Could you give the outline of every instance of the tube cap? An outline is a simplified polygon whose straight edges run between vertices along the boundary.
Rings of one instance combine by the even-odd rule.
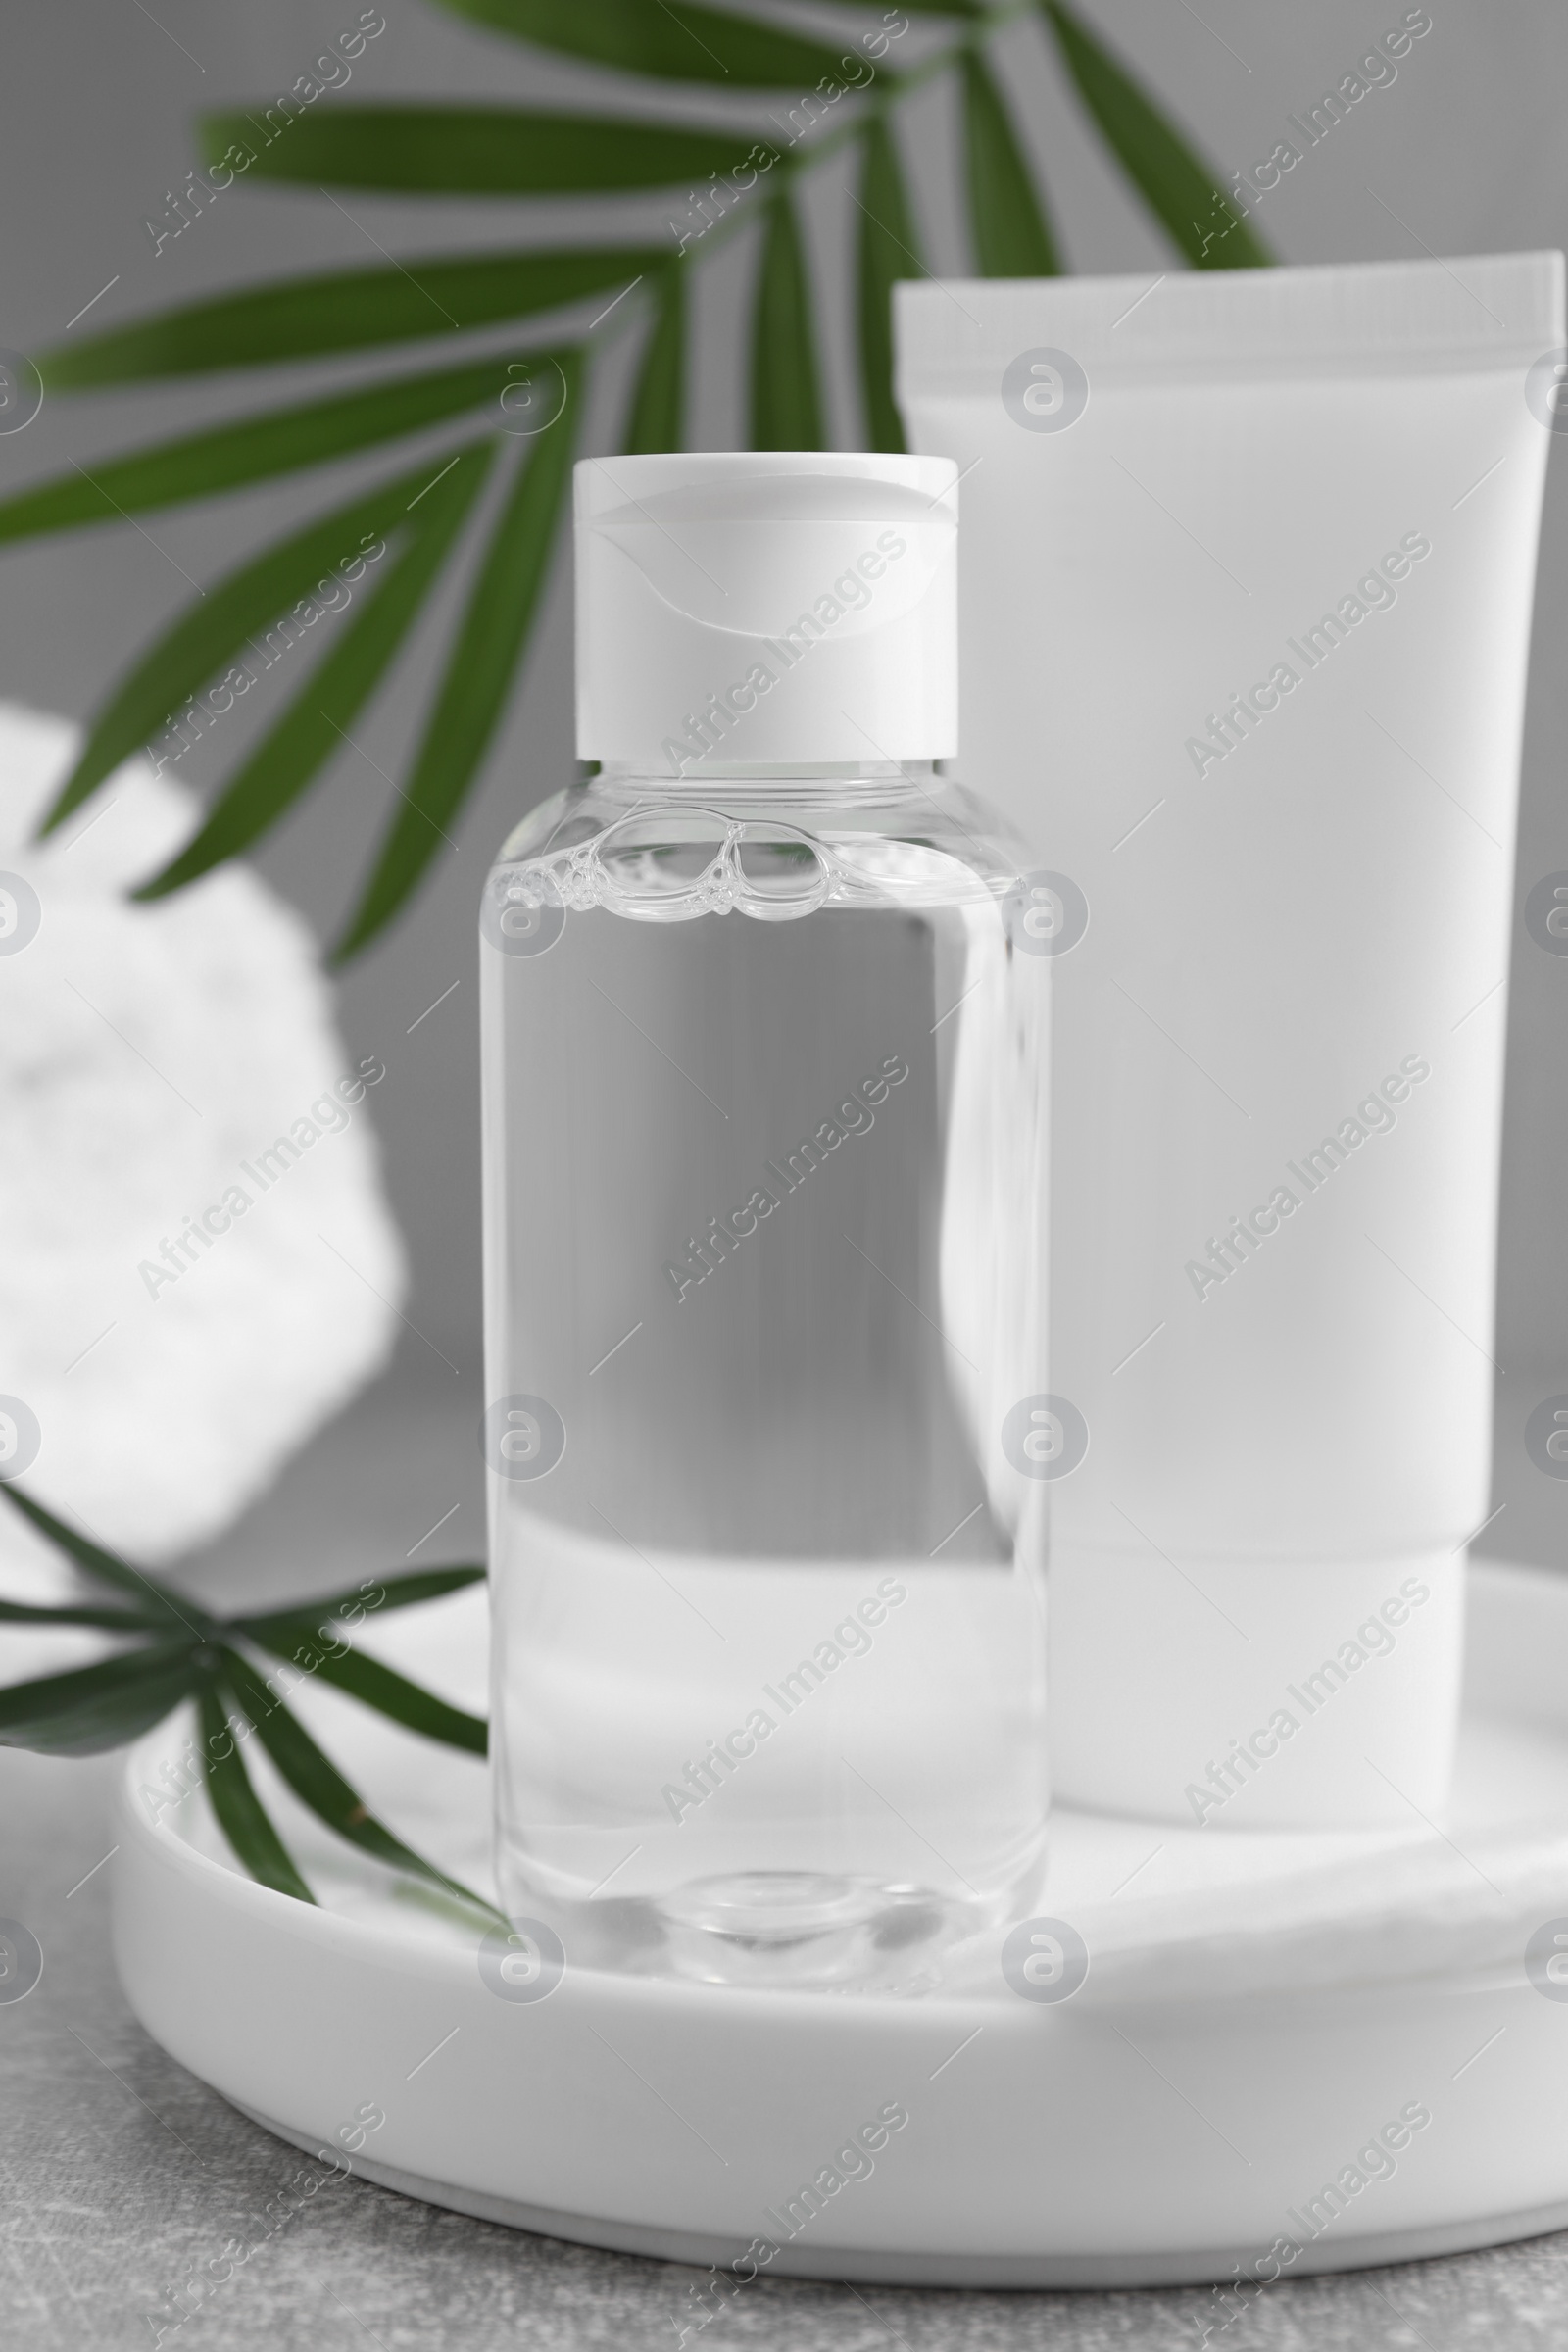
[[[956,752],[956,468],[952,460],[876,454],[766,453],[656,455],[584,461],[575,467],[578,757],[679,775],[702,760],[764,764],[942,759]]]

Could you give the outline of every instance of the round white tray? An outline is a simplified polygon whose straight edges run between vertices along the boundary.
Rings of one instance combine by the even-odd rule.
[[[199,1791],[157,1809],[149,1794],[189,1730],[172,1722],[131,1751],[120,1788],[115,1908],[118,1962],[131,2006],[165,2048],[273,2132],[386,2185],[470,2214],[599,2246],[735,2270],[724,2293],[755,2272],[946,2285],[1082,2286],[1286,2277],[1472,2247],[1568,2225],[1568,1994],[1541,1958],[1568,1916],[1568,1579],[1490,1565],[1473,1570],[1467,1697],[1458,1789],[1445,1822],[1356,1837],[1240,1833],[1058,1813],[1043,1912],[1075,1928],[1092,1957],[1088,1979],[1069,2001],[1022,1998],[1003,1977],[998,1935],[955,1954],[942,1989],[914,1996],[754,1992],[567,1968],[546,1999],[500,1998],[479,1969],[476,1932],[316,1829],[264,1767],[252,1767],[322,1907],[279,1897],[238,1872]],[[448,1869],[488,1886],[485,1768],[388,1727],[329,1690],[305,1690],[296,1703],[375,1811]],[[368,1645],[469,1704],[483,1703],[483,1601],[472,1592],[384,1621]]]

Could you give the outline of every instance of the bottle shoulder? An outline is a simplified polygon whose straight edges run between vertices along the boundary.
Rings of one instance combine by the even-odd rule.
[[[607,906],[619,912],[675,915],[766,908],[780,918],[826,904],[909,905],[1002,897],[1015,887],[1029,860],[1026,847],[1001,815],[952,776],[934,775],[913,783],[905,779],[836,788],[832,779],[732,786],[717,777],[660,784],[639,797],[633,780],[589,778],[549,797],[513,828],[492,870],[505,885],[569,906]]]
[[[497,867],[534,858],[554,849],[570,848],[579,840],[590,839],[606,828],[604,813],[592,804],[592,784],[573,783],[556,792],[534,806],[513,826],[492,862]]]

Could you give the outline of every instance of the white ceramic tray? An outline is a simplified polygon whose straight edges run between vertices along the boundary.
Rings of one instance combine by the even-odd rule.
[[[950,2285],[1072,2286],[1272,2278],[1472,2247],[1568,2225],[1568,1986],[1550,1973],[1559,1932],[1568,1954],[1568,1578],[1490,1565],[1473,1570],[1467,1701],[1458,1792],[1445,1823],[1360,1837],[1250,1834],[1058,1813],[1043,1912],[1076,1930],[1091,1956],[1088,1978],[1067,2001],[1021,1996],[1003,1975],[1000,1936],[956,1954],[942,1989],[913,1998],[732,1990],[567,1968],[545,1999],[502,1997],[466,1931],[318,1831],[270,1778],[265,1789],[323,1905],[311,1909],[258,1886],[235,1868],[199,1792],[150,1818],[146,1794],[185,1734],[172,1723],[131,1752],[121,1786],[115,1914],[119,1967],[137,2016],[170,2052],[272,2132],[391,2187],[471,2214],[587,2243],[733,2271]],[[301,1698],[315,1730],[383,1818],[449,1868],[487,1885],[484,1767],[392,1730],[325,1690]],[[483,1704],[483,1598],[472,1592],[384,1621],[369,1645],[468,1704]]]

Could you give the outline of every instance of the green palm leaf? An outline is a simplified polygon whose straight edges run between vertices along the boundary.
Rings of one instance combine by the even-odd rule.
[[[988,277],[1028,277],[1060,274],[1061,265],[1056,244],[1002,95],[983,57],[972,52],[965,55],[962,79],[965,157],[971,229],[978,274]]]
[[[0,1688],[0,1746],[20,1746],[43,1753],[83,1756],[119,1746],[148,1731],[198,1686],[200,1675],[191,1643],[160,1642],[71,1671]]]
[[[0,542],[129,515],[158,507],[189,501],[363,451],[377,442],[416,431],[482,405],[499,406],[510,385],[508,366],[538,365],[547,355],[513,350],[439,372],[396,378],[384,384],[298,406],[262,412],[225,425],[99,464],[91,475],[81,470],[0,502]]]
[[[145,1606],[138,1612],[84,1606],[46,1608],[0,1600],[0,1623],[81,1625],[151,1636],[136,1647],[80,1669],[0,1688],[0,1745],[79,1756],[122,1745],[151,1729],[186,1697],[197,1699],[202,1733],[201,1761],[216,1818],[239,1860],[259,1881],[298,1900],[315,1900],[253,1789],[236,1742],[254,1728],[296,1792],[340,1834],[396,1867],[413,1871],[496,1916],[490,1906],[416,1855],[370,1816],[353,1791],[241,1655],[223,1647],[223,1635],[236,1636],[289,1657],[405,1727],[475,1754],[486,1752],[487,1726],[390,1669],[351,1649],[333,1657],[325,1633],[330,1621],[434,1598],[478,1581],[484,1570],[468,1565],[412,1572],[292,1607],[218,1624],[197,1607],[74,1532],[8,1484],[3,1489],[23,1514],[75,1562],[106,1582],[134,1590]],[[172,1638],[168,1617],[178,1618],[184,1639]],[[237,1713],[225,1718],[223,1700],[235,1697]]]
[[[284,1781],[305,1805],[340,1837],[384,1863],[424,1880],[493,1915],[493,1905],[411,1849],[368,1810],[361,1797],[260,1676],[237,1651],[222,1650],[222,1675]]]
[[[1179,250],[1199,268],[1249,268],[1269,266],[1272,257],[1218,186],[1212,172],[1158,111],[1129,73],[1061,0],[1038,0],[1082,99],[1116,157]]]
[[[215,1816],[238,1859],[256,1880],[283,1894],[314,1905],[315,1898],[258,1799],[215,1688],[208,1684],[201,1691],[202,1762]],[[219,1752],[222,1741],[227,1741],[227,1755]]]
[[[821,77],[835,75],[841,51],[772,25],[678,0],[678,5],[662,5],[662,0],[441,0],[454,13],[493,25],[528,42],[639,74],[689,81],[808,89]]]
[[[0,1600],[0,1622],[37,1627],[58,1626],[88,1628],[130,1634],[147,1634],[155,1621],[140,1613],[104,1607],[80,1606],[43,1606]]]
[[[522,656],[543,584],[567,483],[582,406],[580,360],[566,353],[560,364],[566,398],[555,420],[525,446],[518,473],[476,575],[414,765],[361,901],[333,956],[340,962],[391,922],[414,889],[477,773]]]
[[[735,132],[603,116],[587,117],[494,107],[340,106],[329,116],[305,116],[259,155],[245,176],[327,186],[463,194],[530,194],[668,187],[730,170],[744,159]],[[208,163],[220,162],[229,145],[245,139],[248,117],[235,113],[205,118],[199,128]]]
[[[1050,274],[1062,267],[1050,213],[987,45],[998,26],[1036,9],[1096,129],[1181,252],[1201,268],[1265,266],[1270,258],[1236,202],[1069,0],[911,0],[876,20],[846,4],[841,47],[746,0],[444,0],[455,15],[630,78],[647,98],[672,83],[705,88],[707,121],[501,105],[276,102],[259,116],[227,109],[200,126],[207,157],[260,180],[452,196],[672,193],[674,247],[640,243],[423,257],[220,295],[54,349],[43,363],[51,389],[195,375],[466,333],[592,299],[606,318],[611,288],[645,280],[652,313],[619,445],[632,453],[679,447],[685,438],[688,270],[718,251],[751,209],[763,215],[748,358],[749,437],[756,448],[818,448],[828,438],[813,294],[797,204],[799,177],[847,141],[860,145],[856,262],[857,330],[867,441],[893,451],[906,446],[892,383],[891,287],[923,269],[891,118],[906,92],[942,75],[958,75],[974,262],[983,274]],[[330,462],[505,399],[520,351],[257,414],[113,459],[0,501],[0,542],[138,514]],[[412,772],[339,953],[348,956],[390,921],[427,869],[442,822],[471,786],[523,654],[563,486],[543,455],[528,466],[486,557],[482,588],[501,592],[494,615],[469,603]],[[197,838],[146,892],[169,891],[259,837],[322,769],[337,732],[385,673],[434,577],[435,543],[414,531],[314,679],[233,778]],[[110,699],[56,819],[212,673],[178,683],[195,659],[187,614]],[[911,14],[949,24],[904,68],[901,41]],[[759,141],[751,126],[760,91],[774,93],[772,128]],[[638,317],[627,303],[609,334]],[[742,107],[714,112],[721,93]]]
[[[38,363],[48,390],[69,389],[257,366],[483,327],[498,321],[547,311],[635,279],[668,261],[666,247],[623,246],[416,260],[412,267],[334,272],[291,280],[188,306],[48,352]]]
[[[0,1482],[0,1494],[41,1534],[88,1574],[132,1596],[146,1622],[168,1637],[175,1624],[198,1640],[212,1631],[212,1621],[197,1605],[163,1583],[71,1528],[10,1481]]]
[[[899,280],[925,274],[915,244],[916,233],[892,130],[879,117],[869,124],[862,142],[862,169],[858,203],[858,320],[862,392],[869,447],[901,454],[906,446],[893,386],[892,286]]]
[[[787,190],[767,207],[754,311],[751,361],[751,440],[758,450],[816,450],[826,443],[806,261],[794,206]]]
[[[678,266],[667,265],[658,285],[658,309],[648,336],[622,440],[626,455],[679,451],[684,445],[686,340],[686,274]]]
[[[45,834],[59,825],[121,761],[142,747],[185,700],[219,674],[237,653],[342,564],[360,559],[371,540],[406,525],[411,503],[426,491],[442,461],[436,458],[354,500],[242,564],[184,611],[121,682],[95,721],[76,763],[44,821]]]
[[[486,1569],[472,1564],[409,1573],[389,1580],[369,1580],[361,1586],[316,1601],[298,1603],[278,1611],[243,1615],[228,1621],[229,1630],[270,1648],[278,1641],[307,1640],[331,1621],[359,1622],[362,1617],[384,1608],[394,1609],[441,1596],[485,1579]]]
[[[488,1727],[485,1720],[458,1709],[365,1652],[349,1648],[332,1652],[313,1635],[300,1642],[273,1641],[263,1643],[273,1654],[341,1689],[360,1701],[420,1735],[480,1756],[487,1754]]]
[[[486,441],[460,453],[421,507],[416,527],[405,524],[406,542],[352,620],[344,624],[324,659],[305,677],[291,706],[246,760],[193,839],[162,871],[131,894],[139,901],[154,900],[187,884],[225,859],[240,854],[289,808],[338,751],[359,710],[373,693],[421,608],[489,470],[494,443]]]

